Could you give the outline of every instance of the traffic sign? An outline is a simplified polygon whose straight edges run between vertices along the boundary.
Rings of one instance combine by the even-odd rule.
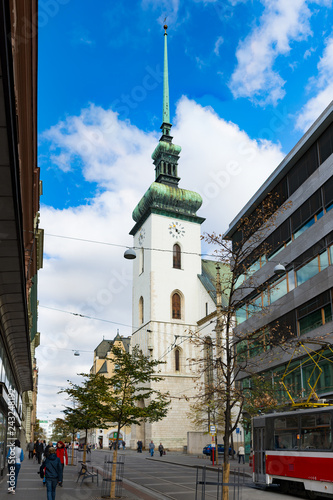
[[[210,425],[210,435],[214,436],[215,434],[216,436],[216,426],[214,425]]]

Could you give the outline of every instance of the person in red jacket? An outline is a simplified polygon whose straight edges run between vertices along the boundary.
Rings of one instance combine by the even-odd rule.
[[[68,465],[68,456],[66,448],[64,442],[60,441],[57,442],[56,454],[59,458],[62,465],[62,469],[64,469],[64,465]]]

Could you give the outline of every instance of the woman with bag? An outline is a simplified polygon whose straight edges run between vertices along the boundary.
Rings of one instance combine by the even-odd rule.
[[[50,447],[48,456],[43,463],[40,468],[40,473],[41,477],[45,477],[46,486],[47,492],[47,500],[55,500],[56,487],[57,485],[62,486],[63,476],[63,469],[59,458],[57,456],[55,447]]]
[[[161,442],[158,448],[159,454],[160,452],[160,457],[162,457],[164,453],[164,448],[162,444]]]

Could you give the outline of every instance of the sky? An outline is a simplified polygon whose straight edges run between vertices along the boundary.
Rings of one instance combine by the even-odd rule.
[[[171,131],[174,143],[182,147],[179,164],[180,187],[201,193],[203,204],[197,215],[207,218],[202,227],[202,234],[214,231],[222,234],[233,219],[333,98],[333,13],[331,0],[129,0],[121,2],[105,0],[39,0],[38,51],[38,102],[39,164],[43,190],[40,212],[40,225],[45,232],[43,269],[39,271],[39,308],[38,327],[42,341],[36,353],[39,368],[38,417],[44,420],[63,416],[64,405],[72,404],[59,391],[68,386],[68,380],[80,383],[79,373],[88,373],[93,361],[93,351],[103,339],[113,339],[118,332],[125,337],[131,335],[132,263],[123,258],[124,249],[131,246],[132,211],[155,178],[151,156],[161,135],[162,111],[163,26],[165,17],[168,28],[168,45]],[[203,247],[203,253],[212,251]]]

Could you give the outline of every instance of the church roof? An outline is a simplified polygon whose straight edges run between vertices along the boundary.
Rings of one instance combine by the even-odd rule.
[[[162,131],[162,135],[152,155],[153,162],[155,166],[155,180],[148,189],[134,210],[132,216],[136,224],[129,233],[134,236],[151,213],[153,213],[178,218],[201,224],[205,219],[197,216],[196,211],[202,206],[202,198],[198,193],[191,191],[179,188],[178,183],[180,179],[178,176],[178,163],[181,147],[172,143],[172,139],[170,132],[172,125],[170,122],[169,100],[168,64],[167,51],[167,25],[164,25],[164,62],[163,85],[163,121],[161,127]]]
[[[161,213],[169,216],[173,215],[177,217],[183,217],[189,220],[197,220],[200,224],[204,219],[196,215],[196,212],[200,207],[202,203],[202,198],[198,193],[161,183],[153,182],[144,195],[134,210],[132,216],[133,220],[141,225],[144,220],[152,213]],[[133,229],[130,233],[133,234]]]
[[[197,275],[202,284],[209,294],[213,300],[215,304],[217,303],[216,298],[216,266],[217,262],[212,260],[202,259],[202,275]],[[230,274],[230,270],[228,265],[220,263],[220,277],[222,293],[222,307],[226,307],[228,303],[228,295],[227,291]]]

